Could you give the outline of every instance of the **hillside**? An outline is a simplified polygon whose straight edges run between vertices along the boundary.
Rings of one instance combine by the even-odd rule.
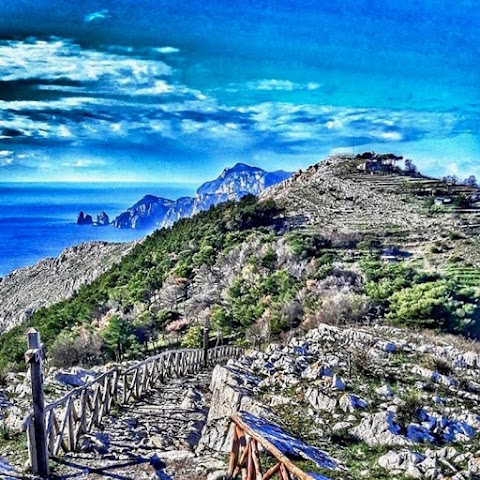
[[[24,322],[35,312],[41,308],[46,307],[69,297],[79,290],[82,285],[90,283],[107,270],[132,248],[133,244],[118,244],[102,242],[91,242],[69,248],[64,251],[56,258],[50,258],[43,260],[32,266],[19,269],[0,279],[0,332],[5,332],[14,326]]]
[[[202,420],[205,424],[195,458],[214,455],[216,467],[223,462],[227,416],[241,407],[277,422],[293,434],[326,450],[349,474],[321,471],[327,478],[399,478],[478,479],[478,383],[480,323],[479,253],[476,226],[478,188],[454,185],[390,166],[387,173],[371,174],[363,171],[364,157],[334,157],[265,190],[259,198],[249,194],[237,202],[228,201],[154,232],[101,274],[65,300],[33,313],[26,321],[0,337],[0,367],[7,385],[6,394],[23,390],[15,382],[24,375],[7,373],[24,368],[25,330],[31,325],[40,331],[47,350],[47,366],[65,369],[79,365],[98,368],[110,361],[123,362],[141,358],[165,348],[201,346],[204,326],[209,329],[211,344],[228,341],[253,348],[240,362],[214,372],[210,397],[204,390]],[[195,462],[178,465],[190,480]],[[173,404],[182,402],[182,393],[178,391]],[[38,285],[31,293],[42,297]]]
[[[409,176],[400,170],[378,177],[359,172],[362,158],[341,157],[327,160],[265,191],[259,202],[251,195],[238,203],[228,202],[178,222],[172,228],[158,230],[135,248],[116,265],[68,300],[33,315],[28,323],[42,331],[47,346],[54,352],[65,348],[78,349],[77,340],[88,338],[92,345],[101,345],[96,360],[133,358],[171,341],[193,346],[201,341],[201,325],[210,325],[212,335],[256,343],[310,329],[319,322],[374,321],[442,329],[449,332],[477,335],[479,330],[479,294],[476,282],[478,250],[473,231],[458,228],[460,214],[430,208],[421,194],[404,186],[408,182],[418,184],[429,180],[418,175]],[[19,327],[0,340],[0,360],[4,367],[23,355],[23,327]],[[469,251],[468,262],[461,256]]]

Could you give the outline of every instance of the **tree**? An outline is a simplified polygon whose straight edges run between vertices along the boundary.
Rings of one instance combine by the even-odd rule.
[[[472,327],[472,322],[476,322],[479,312],[478,300],[472,290],[464,289],[453,283],[445,280],[422,283],[397,291],[391,296],[388,317],[394,323],[399,323],[404,325],[439,329],[449,332],[456,333]]]
[[[201,326],[196,325],[189,328],[185,335],[183,337],[181,341],[181,346],[184,348],[201,348],[203,344],[203,330]]]
[[[122,360],[127,350],[132,347],[135,342],[133,335],[133,330],[130,324],[124,319],[117,315],[112,315],[109,320],[107,325],[102,332],[102,337],[105,343],[105,346],[111,355],[112,353],[117,362]]]
[[[370,235],[366,235],[359,243],[358,241],[357,248],[360,250],[367,250],[371,255],[381,249],[382,245],[382,243],[379,239],[374,237]]]
[[[447,175],[449,176],[445,176],[441,179],[445,182],[449,184],[456,185],[458,182],[459,181],[457,176],[455,175]]]
[[[478,183],[476,177],[473,175],[471,175],[462,182],[464,185],[476,188],[478,187]]]
[[[418,173],[418,169],[411,159],[405,159],[404,165],[405,164],[404,170],[409,173],[411,174],[415,174]]]
[[[453,204],[457,207],[462,208],[467,208],[471,206],[472,202],[471,198],[468,195],[460,194],[456,196],[455,196]]]
[[[136,318],[133,323],[133,331],[135,336],[137,340],[143,347],[146,353],[148,349],[148,344],[154,342],[159,333],[160,329],[160,325],[158,320],[156,316],[152,313],[148,311],[145,311]]]

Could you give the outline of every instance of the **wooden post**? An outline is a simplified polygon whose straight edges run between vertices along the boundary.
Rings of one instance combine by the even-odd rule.
[[[25,355],[25,359],[30,368],[31,375],[32,391],[33,413],[34,443],[32,450],[34,457],[30,459],[34,476],[35,474],[43,478],[48,478],[49,474],[49,464],[46,438],[45,419],[45,404],[42,365],[43,359],[43,354],[40,334],[33,328],[27,332],[28,344],[28,350]]]
[[[203,332],[203,341],[204,361],[204,367],[208,367],[208,358],[209,338],[209,329],[208,327],[204,327]]]

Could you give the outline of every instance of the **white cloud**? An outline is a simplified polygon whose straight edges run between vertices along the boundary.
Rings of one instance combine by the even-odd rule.
[[[34,79],[54,81],[99,82],[113,90],[127,86],[149,87],[157,78],[171,75],[172,70],[165,62],[145,59],[131,58],[124,55],[83,49],[78,45],[66,40],[52,39],[48,41],[41,40],[21,41],[5,41],[0,43],[0,77],[5,81],[25,80]]]
[[[13,165],[14,161],[14,152],[9,150],[0,150],[0,167],[7,167]]]
[[[285,91],[308,90],[315,90],[320,88],[322,86],[320,84],[313,82],[302,84],[293,82],[288,80],[270,79],[265,79],[257,81],[247,83],[247,88],[251,90],[259,90],[270,91],[281,90]]]
[[[164,54],[169,54],[181,52],[179,51],[181,50],[175,47],[167,46],[163,46],[165,47],[157,47],[153,48],[153,50],[159,53]]]
[[[105,162],[100,160],[84,159],[78,159],[76,160],[63,162],[62,166],[73,168],[77,168],[81,169],[86,168],[96,167],[105,165]]]
[[[102,10],[88,14],[85,16],[84,21],[87,23],[99,21],[103,20],[109,17],[110,17],[110,15],[109,10],[105,9],[102,9]]]

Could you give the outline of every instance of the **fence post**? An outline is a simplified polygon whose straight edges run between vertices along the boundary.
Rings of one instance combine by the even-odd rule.
[[[49,475],[49,464],[46,438],[45,419],[45,404],[42,365],[43,359],[43,351],[39,333],[33,328],[27,332],[28,344],[28,350],[25,355],[25,361],[30,368],[32,389],[34,441],[31,451],[35,458],[30,458],[33,474],[46,479]]]
[[[209,329],[208,327],[204,327],[203,332],[203,341],[204,361],[204,367],[208,367],[208,358],[209,338]]]

